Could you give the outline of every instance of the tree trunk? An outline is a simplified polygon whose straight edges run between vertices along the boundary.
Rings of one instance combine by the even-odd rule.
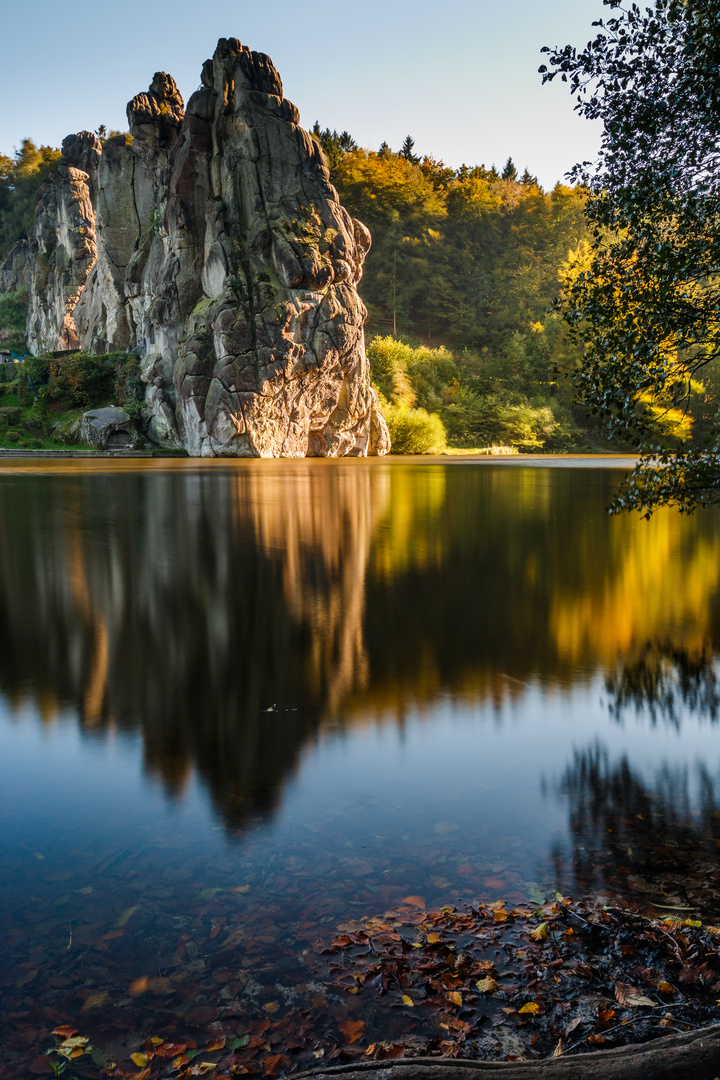
[[[490,1062],[442,1058],[414,1058],[349,1064],[298,1074],[293,1080],[304,1077],[320,1080],[341,1075],[347,1080],[714,1080],[720,1076],[720,1024],[684,1034],[666,1036],[645,1043],[578,1055],[571,1054],[525,1062]]]

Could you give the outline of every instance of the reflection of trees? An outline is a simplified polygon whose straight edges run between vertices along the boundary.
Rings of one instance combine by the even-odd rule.
[[[659,718],[679,729],[683,712],[690,711],[699,718],[717,722],[720,708],[720,684],[718,680],[718,666],[709,643],[699,654],[664,642],[662,645],[647,645],[634,660],[620,664],[616,670],[606,677],[606,688],[610,696],[609,706],[612,714],[620,720],[629,709],[646,714],[654,724]]]
[[[374,713],[395,719],[446,694],[456,700],[501,702],[523,695],[532,679],[563,688],[623,663],[631,672],[645,641],[667,641],[669,649],[701,657],[720,639],[716,595],[720,572],[720,542],[712,513],[689,518],[661,510],[649,523],[605,514],[618,475],[604,472],[366,462],[303,462],[164,466],[94,471],[72,466],[48,476],[15,472],[0,476],[0,685],[11,703],[30,695],[47,721],[66,705],[77,712],[87,730],[128,727],[141,729],[148,769],[177,792],[197,767],[229,823],[273,805],[284,777],[325,716],[351,722]]]
[[[703,761],[691,769],[664,764],[649,781],[632,768],[626,757],[612,763],[606,750],[598,744],[575,753],[563,776],[555,786],[557,796],[568,799],[568,821],[572,844],[569,866],[559,846],[554,853],[557,881],[574,881],[573,887],[584,893],[593,887],[663,905],[671,894],[690,898],[694,904],[717,906],[716,891],[720,886],[718,851],[720,844],[720,771],[715,777]]]
[[[505,700],[523,695],[527,681],[537,678],[549,685],[570,687],[600,670],[614,670],[619,658],[631,662],[647,640],[664,640],[695,653],[720,638],[718,587],[720,583],[720,537],[713,512],[691,518],[666,510],[648,522],[629,515],[611,518],[605,512],[619,475],[600,471],[455,466],[446,468],[441,505],[435,505],[427,479],[421,492],[393,474],[390,503],[393,528],[379,535],[373,549],[374,574],[369,578],[366,626],[372,681],[356,708],[365,710],[369,693],[378,712],[402,713],[411,703],[421,705],[445,692],[469,702]],[[417,511],[412,530],[407,524],[413,502]],[[417,546],[421,555],[416,562],[406,554]],[[411,543],[398,542],[409,533]]]
[[[337,470],[330,466],[312,471],[247,469],[229,475],[217,469],[187,475],[177,472],[120,476],[76,473],[63,477],[7,481],[0,488],[0,682],[11,703],[32,690],[42,715],[49,719],[64,705],[76,709],[87,729],[142,726],[147,768],[161,776],[170,789],[180,790],[193,765],[204,775],[228,823],[238,824],[248,812],[272,807],[282,780],[322,716],[367,681],[367,659],[363,642],[364,576],[374,525],[387,497],[385,474],[359,470]]]

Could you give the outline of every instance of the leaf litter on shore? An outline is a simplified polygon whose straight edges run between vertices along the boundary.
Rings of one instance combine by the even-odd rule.
[[[267,989],[257,994],[231,970],[212,974],[214,984],[228,980],[205,1011],[196,1007],[182,1022],[160,1009],[156,1013],[160,1032],[134,1048],[125,1040],[124,1055],[113,1061],[112,1039],[98,1049],[69,1025],[56,1027],[53,1060],[68,1060],[79,1078],[95,1076],[149,1080],[211,1076],[219,1080],[242,1075],[279,1076],[333,1062],[394,1059],[419,1055],[513,1061],[580,1053],[649,1039],[706,1025],[717,1020],[720,989],[720,929],[692,919],[645,917],[626,904],[574,903],[560,895],[538,907],[508,907],[502,902],[423,910],[414,896],[385,914],[340,922],[327,940],[317,939],[301,953],[306,974],[294,997],[276,985],[277,1001],[263,1001]],[[41,1058],[34,1059],[28,1072],[39,1075]]]

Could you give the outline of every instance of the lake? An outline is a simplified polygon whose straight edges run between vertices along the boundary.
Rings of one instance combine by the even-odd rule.
[[[371,1007],[341,973],[328,974],[326,946],[342,928],[392,912],[476,903],[541,904],[557,890],[572,897],[621,897],[652,913],[689,912],[702,919],[720,919],[720,767],[718,651],[720,640],[720,515],[711,510],[688,517],[663,509],[649,521],[605,512],[624,470],[559,460],[536,464],[392,459],[369,461],[70,461],[0,464],[0,952],[3,1076],[17,1076],[19,1061],[40,1075],[53,1026],[70,1023],[119,1061],[148,1036],[179,1039],[219,1030],[253,1039],[300,1050],[299,1023],[330,1030],[340,1016],[371,1016],[372,1038],[393,1040],[416,1023],[377,1002]]]

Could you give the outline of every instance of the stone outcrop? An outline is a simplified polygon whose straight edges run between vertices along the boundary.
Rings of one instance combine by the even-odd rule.
[[[363,328],[366,312],[356,290],[370,243],[368,230],[341,207],[319,144],[299,126],[297,109],[284,98],[281,81],[270,60],[231,39],[221,39],[213,58],[203,64],[202,83],[185,108],[172,77],[157,72],[147,93],[139,94],[128,106],[129,135],[108,139],[103,149],[87,132],[64,140],[62,163],[40,192],[35,224],[24,249],[18,246],[0,272],[2,288],[25,272],[29,293],[28,340],[33,352],[78,347],[95,352],[133,348],[140,357],[146,395],[148,433],[156,442],[205,456],[336,456],[387,452],[390,440],[369,379]]]
[[[114,406],[89,411],[83,414],[80,422],[79,437],[82,443],[95,449],[103,450],[114,449],[136,449],[140,444],[140,438],[133,420],[124,409]]]

